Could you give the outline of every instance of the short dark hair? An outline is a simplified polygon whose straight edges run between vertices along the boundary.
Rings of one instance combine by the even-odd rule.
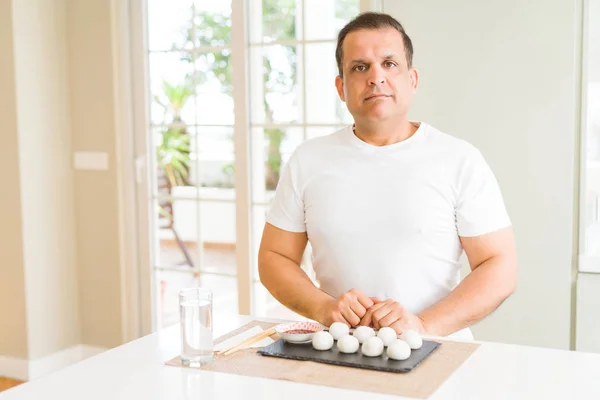
[[[335,54],[339,73],[339,76],[343,76],[342,62],[343,54],[342,44],[345,38],[349,33],[360,30],[373,30],[385,28],[392,28],[396,30],[401,34],[404,46],[408,68],[412,67],[413,50],[412,41],[406,33],[402,25],[394,18],[388,14],[372,12],[366,12],[360,14],[343,27],[338,34],[336,52]]]

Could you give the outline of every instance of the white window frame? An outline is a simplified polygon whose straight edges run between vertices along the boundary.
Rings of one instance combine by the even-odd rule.
[[[153,230],[151,210],[149,206],[151,175],[148,167],[149,163],[150,145],[147,132],[149,118],[148,51],[146,0],[111,0],[114,88],[117,138],[118,137],[119,212],[122,283],[121,287],[123,334],[123,340],[128,341],[156,331],[154,313],[156,302],[155,296],[154,268],[152,264],[150,234]],[[232,53],[235,114],[234,120],[236,201],[236,250],[239,314],[250,314],[252,301],[252,267],[251,216],[252,210],[250,165],[249,116],[248,63],[249,44],[247,29],[248,0],[232,0]],[[383,11],[382,0],[359,0],[360,11]],[[295,124],[273,124],[279,127],[294,126],[309,127],[314,124],[301,123]],[[330,124],[317,124],[322,128]]]
[[[580,108],[581,112],[580,119],[580,140],[579,191],[579,235],[578,268],[579,272],[596,273],[600,273],[600,257],[587,253],[585,243],[587,239],[584,220],[586,209],[586,204],[585,200],[587,195],[588,177],[587,171],[588,165],[587,149],[588,139],[588,70],[589,57],[588,50],[590,45],[589,40],[589,28],[592,23],[589,10],[590,6],[590,0],[583,0],[582,7],[582,14],[581,79],[580,85],[581,87]]]

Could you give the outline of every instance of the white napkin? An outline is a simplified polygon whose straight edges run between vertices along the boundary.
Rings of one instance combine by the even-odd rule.
[[[263,331],[263,330],[260,326],[256,326],[252,328],[245,331],[214,346],[214,351],[220,351],[224,350],[241,342],[246,339],[259,333]],[[274,343],[274,340],[269,337],[264,339],[251,345],[247,346],[247,348],[254,348],[263,347],[268,345]]]

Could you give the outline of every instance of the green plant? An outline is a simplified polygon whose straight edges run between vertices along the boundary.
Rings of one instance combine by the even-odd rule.
[[[155,102],[164,108],[165,112],[165,117],[171,116],[171,123],[181,123],[181,112],[190,97],[194,95],[195,91],[194,88],[193,79],[186,75],[182,84],[174,85],[163,79],[163,98],[156,96],[154,98]]]
[[[282,160],[282,156],[280,147],[282,142],[285,137],[285,132],[277,128],[268,128],[264,130],[265,135],[268,139],[267,161],[266,162],[267,167],[266,176],[266,190],[275,190],[279,179]]]
[[[182,121],[181,114],[182,110],[187,102],[195,92],[192,79],[186,76],[181,84],[172,84],[163,80],[163,91],[162,96],[155,96],[155,102],[163,107],[165,111],[165,120],[168,126],[160,131],[160,142],[156,148],[158,165],[163,171],[169,182],[170,186],[182,186],[189,185],[189,174],[191,158],[190,155],[190,137],[188,133],[186,124]]]
[[[187,126],[181,118],[181,114],[187,102],[195,92],[193,80],[187,75],[181,84],[172,84],[163,79],[163,90],[161,95],[154,98],[155,102],[164,108],[164,122],[165,128],[161,129],[156,148],[156,157],[158,168],[157,174],[158,190],[163,195],[158,200],[159,227],[171,229],[188,265],[194,267],[194,262],[185,245],[178,235],[174,225],[174,214],[173,201],[171,197],[173,187],[190,185],[189,176],[191,158],[190,153],[190,136],[187,131]]]
[[[163,170],[171,186],[182,186],[189,185],[190,153],[190,138],[184,127],[171,126],[161,132],[161,142],[157,147],[157,160],[158,164]]]

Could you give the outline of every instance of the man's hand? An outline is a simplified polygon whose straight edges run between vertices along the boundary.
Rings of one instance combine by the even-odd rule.
[[[344,293],[337,299],[332,299],[325,304],[320,314],[319,322],[329,327],[334,322],[343,322],[351,327],[358,326],[368,309],[372,307],[377,299],[370,298],[363,293],[356,289],[352,289]]]
[[[376,329],[380,329],[384,327],[391,327],[399,334],[409,329],[415,330],[421,334],[426,332],[424,324],[420,317],[411,313],[400,304],[392,299],[389,299],[382,302],[379,302],[370,307],[360,321],[360,325],[372,325]]]

